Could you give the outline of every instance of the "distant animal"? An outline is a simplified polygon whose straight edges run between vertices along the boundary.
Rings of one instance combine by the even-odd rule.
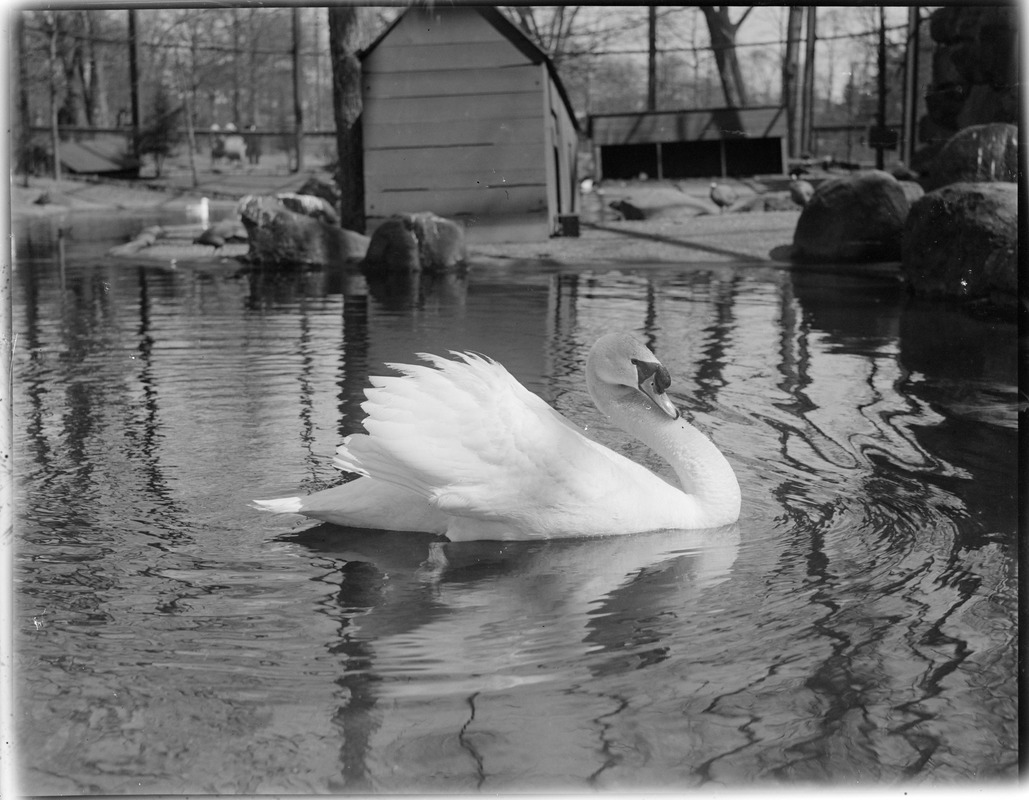
[[[620,214],[626,220],[639,221],[645,219],[645,214],[642,209],[623,199],[609,203],[609,206]]]
[[[608,333],[595,342],[585,362],[585,384],[591,399],[607,418],[663,455],[679,477],[680,489],[642,466],[583,435],[578,427],[520,384],[501,364],[475,353],[454,353],[454,359],[422,354],[428,365],[394,364],[400,376],[372,377],[363,407],[365,433],[350,435],[337,451],[335,466],[362,477],[308,496],[258,501],[257,507],[280,513],[295,513],[349,527],[444,534],[452,541],[514,539],[533,540],[714,527],[735,523],[740,513],[740,488],[732,467],[713,442],[690,424],[672,402],[667,391],[672,381],[668,371],[648,348],[626,333]]]
[[[215,139],[213,143],[211,152],[212,162],[216,162],[220,158],[224,158],[228,161],[241,163],[246,154],[247,147],[243,136],[235,133],[232,133],[226,136],[220,136]]]
[[[811,183],[800,178],[798,173],[795,172],[791,174],[791,180],[788,187],[790,196],[794,203],[802,207],[806,206],[811,197],[814,193],[814,188]]]
[[[720,214],[727,207],[731,206],[737,199],[737,193],[732,187],[725,184],[719,184],[713,181],[710,185],[710,198],[719,209]]]

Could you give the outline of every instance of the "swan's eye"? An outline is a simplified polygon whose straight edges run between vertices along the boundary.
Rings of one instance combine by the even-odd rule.
[[[670,373],[664,366],[656,362],[644,361],[637,359],[630,359],[636,368],[638,381],[638,385],[642,387],[642,383],[653,377],[653,384],[657,393],[663,393],[668,389],[671,383]]]

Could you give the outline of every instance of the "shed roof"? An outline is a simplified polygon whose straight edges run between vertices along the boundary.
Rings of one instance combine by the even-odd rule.
[[[549,76],[560,96],[575,130],[580,130],[576,116],[570,100],[553,63],[545,53],[525,35],[525,33],[509,20],[494,6],[445,6],[426,4],[416,4],[408,7],[367,47],[358,53],[358,58],[363,62],[397,26],[404,17],[414,9],[420,8],[439,12],[452,11],[458,8],[477,12],[485,21],[491,25],[533,64],[545,64]]]
[[[130,173],[138,171],[140,165],[137,159],[129,152],[128,145],[124,136],[106,136],[100,135],[90,141],[80,142],[71,141],[62,143],[60,147],[60,158],[63,166],[71,172],[81,174]]]
[[[592,115],[589,122],[591,137],[595,145],[635,144],[659,142],[757,138],[785,136],[785,117],[782,106],[762,106],[742,108],[719,108],[648,112],[617,113]]]

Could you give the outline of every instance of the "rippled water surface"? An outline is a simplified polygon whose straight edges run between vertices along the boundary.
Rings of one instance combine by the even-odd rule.
[[[521,265],[383,288],[335,271],[284,276],[238,275],[233,267],[174,269],[106,258],[107,242],[69,240],[63,265],[45,223],[21,230],[14,286],[18,501],[16,666],[21,789],[29,793],[629,790],[727,785],[1011,780],[1017,767],[1016,618],[1017,361],[1015,327],[909,301],[893,279],[731,266],[542,270]],[[531,543],[448,544],[425,535],[352,531],[252,510],[249,500],[317,490],[339,482],[330,460],[341,437],[359,428],[361,391],[386,361],[410,361],[415,352],[473,348],[496,358],[526,385],[609,445],[661,472],[668,467],[605,423],[591,407],[580,373],[592,340],[613,328],[632,331],[651,346],[673,375],[672,396],[729,457],[743,485],[743,517],[729,530]]]

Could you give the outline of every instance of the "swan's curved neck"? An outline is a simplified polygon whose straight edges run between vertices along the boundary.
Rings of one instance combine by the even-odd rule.
[[[715,526],[735,521],[740,516],[741,494],[738,482],[731,465],[714,443],[681,416],[674,420],[652,406],[640,393],[628,388],[623,392],[596,393],[591,386],[591,393],[598,408],[620,427],[637,438],[668,461],[676,473],[684,492],[695,500],[706,525]]]

